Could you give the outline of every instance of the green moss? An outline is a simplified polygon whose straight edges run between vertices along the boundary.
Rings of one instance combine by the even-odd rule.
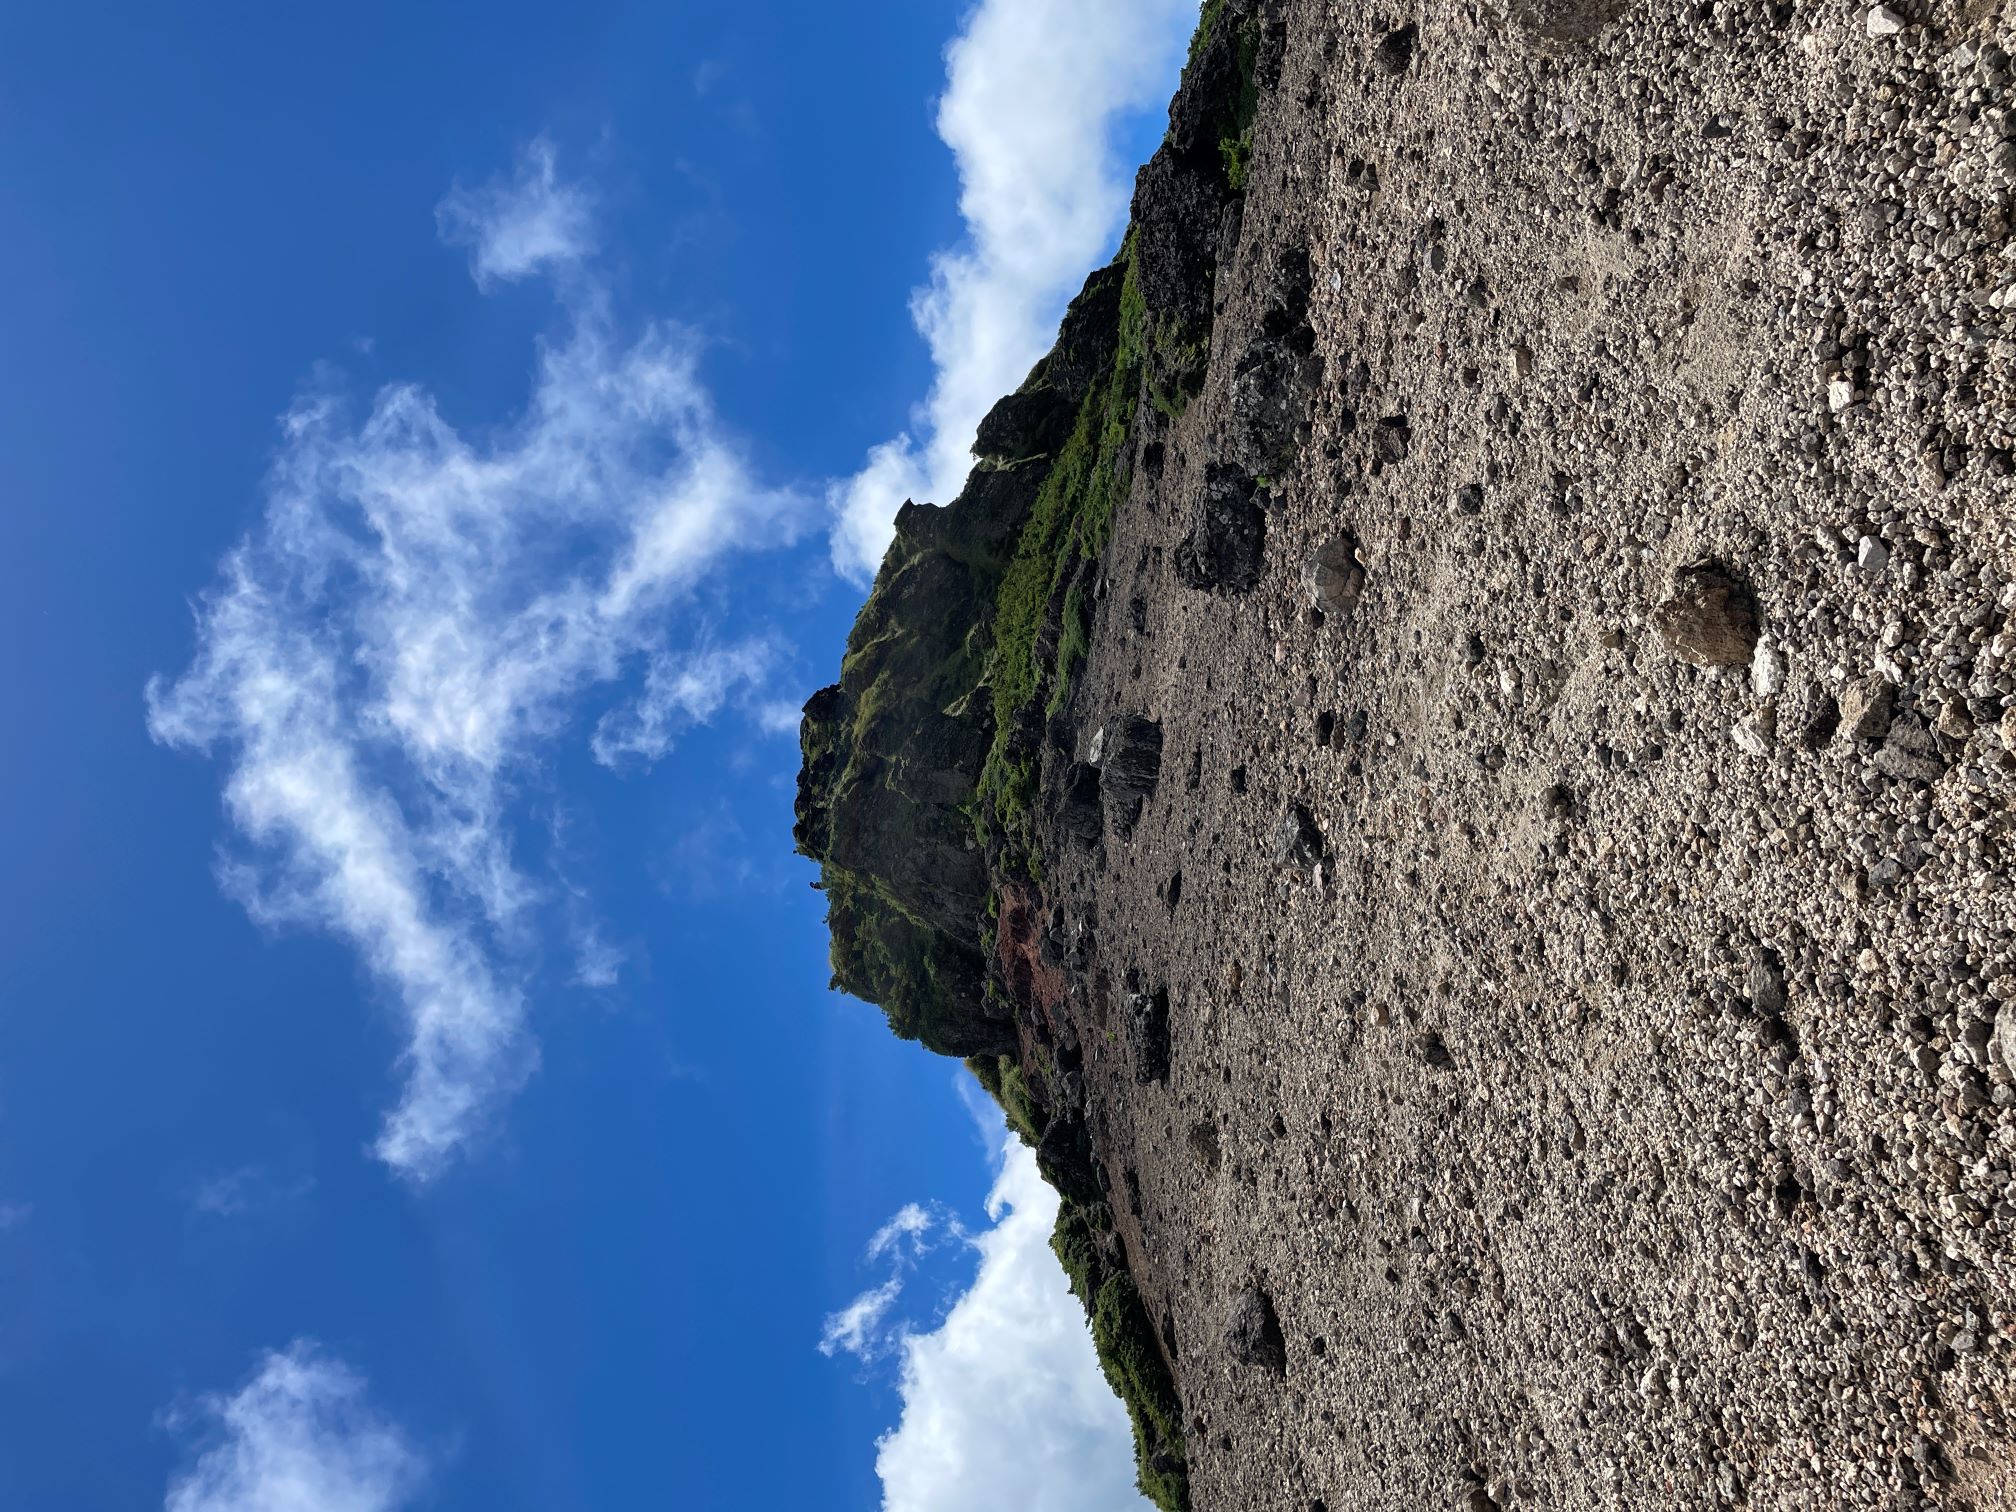
[[[1205,45],[1209,42],[1225,6],[1225,0],[1205,0],[1201,7],[1199,24],[1191,39],[1185,72],[1195,64]]]
[[[1243,192],[1252,146],[1252,130],[1258,107],[1257,65],[1260,34],[1258,18],[1250,16],[1241,19],[1234,42],[1240,85],[1221,122],[1217,143],[1229,187],[1236,192]],[[1204,0],[1198,26],[1193,33],[1184,70],[1186,79],[1214,40],[1225,11],[1225,0]]]
[[[914,917],[903,903],[874,880],[828,862],[821,881],[827,898],[833,986],[882,1007],[894,1034],[935,1046],[955,1045],[964,1032],[962,1005],[977,988],[978,965],[940,932]]]
[[[1179,1512],[1188,1506],[1188,1483],[1180,1403],[1139,1291],[1126,1269],[1105,1264],[1097,1233],[1111,1226],[1101,1206],[1065,1202],[1061,1209],[1051,1243],[1073,1291],[1086,1309],[1097,1352],[1107,1378],[1129,1414],[1135,1433],[1138,1483],[1143,1494],[1166,1512]]]
[[[983,1087],[1001,1107],[1011,1130],[1028,1146],[1033,1148],[1040,1143],[1045,1116],[1034,1096],[1020,1067],[1011,1055],[969,1057],[965,1063]]]
[[[1116,354],[1112,369],[1086,396],[1037,498],[998,590],[986,676],[995,715],[995,736],[978,787],[979,810],[1017,863],[1033,871],[1041,862],[1032,819],[1037,775],[1033,759],[1011,754],[1012,735],[1022,711],[1038,704],[1051,714],[1064,707],[1074,672],[1089,650],[1092,612],[1082,585],[1073,580],[1082,564],[1096,561],[1106,546],[1127,487],[1125,456],[1143,377],[1145,310],[1134,275],[1131,248],[1123,248],[1124,267]],[[1059,639],[1054,659],[1043,655],[1043,633],[1061,596]]]
[[[1090,633],[1090,612],[1082,584],[1075,581],[1067,592],[1063,610],[1062,634],[1057,659],[1057,668],[1047,712],[1053,715],[1061,709],[1078,665],[1084,661],[1089,651]]]
[[[1258,20],[1249,18],[1241,24],[1236,42],[1239,85],[1219,137],[1219,149],[1229,187],[1236,192],[1243,192],[1253,144],[1253,131],[1259,103],[1257,69],[1260,34]]]

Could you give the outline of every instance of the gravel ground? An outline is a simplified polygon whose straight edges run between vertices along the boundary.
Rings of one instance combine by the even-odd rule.
[[[1268,75],[1236,251],[1222,260],[1212,375],[1119,515],[1074,716],[1086,737],[1125,714],[1160,722],[1162,775],[1131,833],[1057,852],[1044,900],[1080,947],[1070,998],[1093,1129],[1137,1275],[1177,1363],[1197,1509],[2016,1506],[2016,1085],[2016,904],[2008,868],[2016,794],[2016,77],[2016,8],[1951,0],[1601,5],[1572,0],[1375,7],[1289,2],[1268,11]]]

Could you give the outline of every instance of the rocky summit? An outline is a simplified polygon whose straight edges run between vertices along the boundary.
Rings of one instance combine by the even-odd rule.
[[[2016,373],[2016,10],[1993,0],[1418,0],[1386,6],[1211,0],[1115,262],[1091,275],[1048,358],[986,420],[960,497],[906,508],[835,684],[807,705],[797,842],[823,865],[837,982],[933,1051],[966,1057],[1064,1198],[1055,1244],[1136,1431],[1142,1490],[1161,1507],[1205,1510],[2016,1507]]]

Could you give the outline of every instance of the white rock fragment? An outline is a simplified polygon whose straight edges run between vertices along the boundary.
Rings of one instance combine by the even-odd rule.
[[[1847,377],[1837,377],[1829,381],[1827,394],[1830,411],[1837,414],[1843,412],[1855,402],[1855,391],[1853,383]]]
[[[1870,37],[1877,38],[1895,35],[1903,30],[1907,24],[1902,15],[1888,5],[1876,4],[1869,9],[1866,19],[1867,32]]]
[[[1738,723],[1731,728],[1731,739],[1738,749],[1753,758],[1762,759],[1769,755],[1769,743],[1760,731],[1748,723]]]
[[[1863,572],[1873,575],[1881,573],[1888,564],[1890,553],[1888,546],[1877,538],[1865,535],[1859,541],[1856,555],[1857,565]]]
[[[1753,654],[1751,669],[1751,681],[1753,690],[1759,698],[1774,698],[1782,689],[1787,669],[1786,658],[1766,639],[1760,639]]]
[[[1106,734],[1105,726],[1101,726],[1092,736],[1088,748],[1086,758],[1087,764],[1095,768],[1101,765]]]

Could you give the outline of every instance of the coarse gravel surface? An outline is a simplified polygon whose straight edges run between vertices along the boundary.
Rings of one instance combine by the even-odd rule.
[[[2016,1507],[2016,901],[2009,864],[2016,819],[2016,8],[1955,0],[1363,5],[1265,7],[1264,89],[1242,216],[1221,256],[1210,380],[1138,471],[1104,559],[1089,657],[1070,712],[1084,738],[1129,715],[1161,725],[1161,777],[1130,832],[1054,847],[1043,890],[1053,934],[1079,941],[1066,1010],[1085,1049],[1084,1101],[1130,1259],[1180,1381],[1196,1509]],[[1153,1046],[1129,1000],[1155,1002]]]

